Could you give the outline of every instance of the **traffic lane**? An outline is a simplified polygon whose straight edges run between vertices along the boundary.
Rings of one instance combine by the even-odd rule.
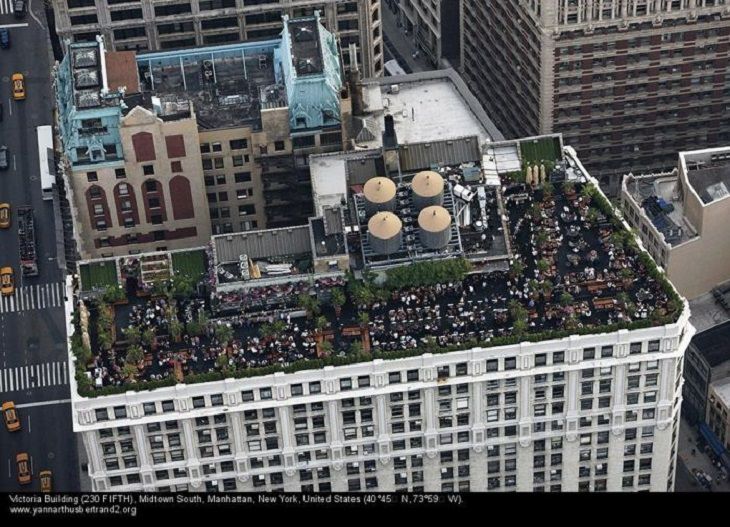
[[[7,98],[4,120],[0,124],[0,142],[7,145],[15,162],[15,170],[0,182],[0,196],[14,207],[27,204],[33,207],[36,226],[36,241],[40,277],[26,279],[38,283],[60,280],[61,275],[56,258],[55,224],[52,201],[43,201],[39,173],[36,126],[52,123],[51,75],[45,46],[38,50],[38,42],[46,42],[46,29],[35,24],[30,27],[11,30],[12,47],[0,55],[1,59],[8,64],[8,72],[2,72],[2,86],[3,96],[0,100]],[[12,101],[10,75],[19,70],[25,75],[27,98],[21,101]],[[3,241],[8,243],[8,254],[18,255],[18,240],[6,235]],[[26,59],[33,55],[32,61]]]
[[[40,490],[38,475],[42,470],[52,470],[54,491],[69,492],[78,490],[79,484],[78,456],[76,448],[76,439],[72,429],[70,403],[56,404],[18,409],[22,427],[21,431],[10,433],[6,429],[0,430],[0,492],[20,491],[35,492]],[[17,480],[17,468],[14,456],[21,452],[27,452],[31,460],[33,481],[27,485],[20,485]]]

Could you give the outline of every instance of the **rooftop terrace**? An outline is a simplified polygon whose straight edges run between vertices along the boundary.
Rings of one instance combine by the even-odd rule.
[[[322,367],[325,363],[343,363],[468,348],[477,345],[484,347],[557,338],[573,334],[606,332],[624,328],[648,327],[676,321],[682,302],[646,253],[640,252],[632,236],[625,229],[602,194],[585,181],[563,181],[567,176],[558,159],[545,172],[545,181],[522,172],[500,173],[500,192],[504,201],[506,238],[513,251],[508,270],[477,269],[461,258],[448,258],[395,267],[384,272],[380,282],[368,273],[360,277],[307,275],[301,280],[199,296],[177,284],[151,298],[129,290],[128,302],[111,312],[100,299],[91,301],[87,337],[82,330],[73,338],[76,354],[82,357],[79,375],[82,396],[156,386],[148,380],[167,385],[269,373]],[[219,311],[222,302],[236,305],[234,310]],[[79,314],[76,327],[82,328],[85,317]],[[90,352],[82,351],[86,340]]]

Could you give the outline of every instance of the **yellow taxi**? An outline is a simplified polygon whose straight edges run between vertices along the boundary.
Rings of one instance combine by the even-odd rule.
[[[5,423],[7,428],[9,432],[19,431],[21,427],[20,419],[19,418],[14,404],[11,400],[2,404],[1,409]]]
[[[41,492],[52,492],[52,472],[49,470],[44,470],[39,473]]]
[[[23,485],[27,484],[31,482],[32,477],[29,460],[29,457],[27,453],[19,453],[16,457],[16,461],[18,473],[17,477],[20,484]]]
[[[13,96],[14,100],[23,100],[26,98],[26,94],[23,74],[19,73],[14,73],[11,78],[12,84]]]
[[[5,229],[9,228],[11,223],[10,216],[11,218],[10,209],[10,205],[7,203],[0,203],[0,228]]]
[[[0,269],[0,293],[4,296],[9,296],[13,295],[14,291],[13,269],[10,267],[4,267]]]

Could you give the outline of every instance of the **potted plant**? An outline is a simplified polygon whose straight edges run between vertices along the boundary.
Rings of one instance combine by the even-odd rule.
[[[128,344],[132,345],[136,345],[140,343],[141,339],[141,332],[137,326],[130,326],[122,330],[124,337]]]
[[[176,315],[172,315],[171,320],[170,318],[169,325],[170,333],[174,341],[179,343],[182,339],[182,334],[184,326],[178,319]]]
[[[551,266],[548,260],[544,258],[541,259],[536,262],[536,266],[541,275],[545,274],[550,270]]]

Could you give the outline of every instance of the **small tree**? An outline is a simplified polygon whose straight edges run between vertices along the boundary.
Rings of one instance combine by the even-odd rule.
[[[535,237],[536,245],[539,247],[543,247],[548,242],[549,238],[548,234],[544,229],[540,229],[542,230],[539,230]]]
[[[348,353],[355,355],[360,354],[364,351],[362,345],[360,341],[353,341],[349,348]]]
[[[226,324],[221,324],[216,326],[215,331],[215,335],[218,340],[225,345],[228,346],[233,338],[234,333],[232,328]]]
[[[329,341],[325,340],[319,344],[319,348],[322,353],[326,355],[330,355],[332,353],[333,349],[333,345]]]
[[[285,331],[287,327],[286,323],[282,320],[275,320],[275,321],[271,323],[271,329],[273,336],[277,336],[281,334]]]
[[[567,181],[563,184],[562,189],[565,194],[571,194],[575,191],[575,187],[574,183]]]
[[[544,201],[548,201],[553,197],[554,193],[554,189],[552,183],[548,182],[547,182],[543,184],[542,188]]]
[[[178,320],[177,316],[173,315],[169,322],[170,333],[174,340],[179,340],[182,335],[182,332],[184,328],[182,323]]]
[[[342,306],[346,303],[346,298],[344,292],[341,288],[334,288],[331,292],[331,302],[333,306],[338,317],[339,317]]]
[[[544,296],[548,297],[552,295],[554,289],[554,285],[553,284],[550,280],[547,280],[541,283],[541,290]]]
[[[539,260],[536,264],[538,270],[542,273],[546,273],[550,268],[550,263],[545,258]]]
[[[326,329],[329,324],[328,320],[323,316],[321,316],[316,319],[315,326],[318,331],[321,332],[325,329]]]
[[[298,299],[300,307],[306,311],[309,318],[313,317],[315,315],[319,314],[320,310],[320,304],[316,297],[305,293],[299,295]]]
[[[229,360],[228,356],[224,353],[221,353],[216,359],[216,364],[219,369],[224,369],[228,367],[229,365]]]
[[[272,325],[268,323],[263,323],[259,328],[259,336],[264,339],[268,338],[272,336],[273,336],[274,332]]]
[[[564,306],[568,306],[572,304],[574,299],[573,297],[574,296],[569,293],[566,292],[561,294],[560,299],[560,304]]]
[[[525,267],[525,265],[519,260],[514,260],[511,265],[510,267],[512,275],[515,277],[521,276],[524,271]]]
[[[119,285],[109,285],[106,289],[103,295],[104,302],[111,303],[120,302],[126,299],[126,295],[123,288]]]
[[[153,329],[148,326],[141,334],[141,340],[145,347],[151,347],[155,339],[155,333]]]
[[[370,317],[368,313],[366,312],[361,312],[359,313],[358,314],[358,322],[361,327],[367,327],[370,321]]]
[[[133,381],[137,374],[138,373],[138,369],[135,364],[129,363],[125,363],[122,369],[123,376],[129,381]]]
[[[141,339],[141,333],[138,327],[134,326],[131,326],[121,331],[128,343],[132,345],[136,345],[140,343]]]
[[[171,281],[171,287],[170,289],[172,296],[178,299],[186,299],[191,297],[194,292],[194,286],[192,280],[186,275],[176,275]]]
[[[144,359],[144,353],[142,349],[139,345],[133,345],[128,347],[125,359],[125,363],[132,365],[136,365]]]

